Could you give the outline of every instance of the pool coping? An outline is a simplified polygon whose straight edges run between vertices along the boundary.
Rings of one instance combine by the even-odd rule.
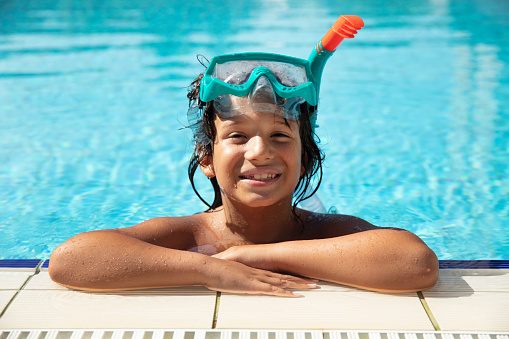
[[[452,320],[446,318],[443,303],[452,303],[459,313],[464,312],[469,308],[478,314],[477,318],[485,315],[483,307],[494,305],[495,310],[488,310],[485,328],[481,326],[482,331],[473,332],[468,330],[469,324],[465,322],[465,331],[460,333],[507,333],[509,338],[509,323],[500,325],[501,319],[509,319],[509,260],[440,260],[440,278],[436,288],[407,295],[403,298],[399,297],[358,290],[335,284],[325,283],[322,291],[312,292],[304,297],[309,298],[306,307],[327,307],[328,299],[337,298],[340,303],[353,296],[359,299],[361,304],[368,304],[378,298],[389,298],[384,301],[387,305],[388,311],[403,300],[410,301],[414,309],[418,304],[422,318],[424,312],[427,317],[428,329],[431,333],[453,332],[464,328],[458,327],[458,319],[453,319],[456,323],[455,327],[446,324]],[[80,292],[65,289],[61,289],[49,279],[48,272],[49,260],[41,259],[9,259],[0,261],[0,277],[8,278],[16,274],[20,276],[17,288],[0,287],[0,293],[12,293],[11,299],[0,308],[0,333],[7,328],[28,331],[35,328],[39,331],[44,331],[45,326],[30,327],[16,326],[12,328],[4,324],[9,323],[5,318],[12,319],[13,307],[20,316],[31,312],[31,304],[21,305],[29,294],[35,299],[42,294],[51,305],[52,298],[57,299],[64,295],[71,298],[77,296],[86,303],[89,298],[93,299],[99,296],[93,294],[85,295]],[[204,288],[195,290],[183,288],[175,288],[169,293],[175,296],[180,294],[197,300],[201,308],[214,308],[213,322],[200,325],[199,331],[231,331],[236,328],[237,331],[246,331],[246,328],[255,328],[251,331],[277,331],[281,329],[271,327],[270,322],[268,326],[250,326],[250,322],[235,320],[238,312],[235,305],[240,304],[249,311],[254,312],[256,318],[264,318],[268,312],[259,313],[260,303],[264,307],[282,303],[281,298],[265,299],[261,296],[242,296],[210,291]],[[344,334],[355,329],[337,327],[324,327],[318,337],[326,339],[323,331],[341,331],[333,335],[340,339],[345,339]],[[164,290],[156,291],[147,290],[144,295],[149,295],[153,298],[159,300],[166,298],[169,292]],[[378,330],[383,330],[382,339],[389,338],[387,333],[397,332],[398,328],[390,331],[385,328],[377,328],[376,321],[368,333]],[[289,322],[287,331],[302,331],[301,324]],[[411,333],[429,333],[417,326]],[[113,326],[113,330],[121,328],[127,330],[130,326]],[[219,326],[216,312],[220,307],[221,311]],[[175,325],[167,326],[173,331],[181,327]],[[361,326],[356,333],[364,333],[366,329]],[[311,327],[304,330],[317,331],[317,327]],[[466,302],[467,308],[462,303],[454,305],[456,301]],[[56,330],[55,326],[50,326],[45,330]],[[36,282],[42,279],[46,282],[41,285]],[[234,317],[233,321],[225,321],[229,317]],[[39,310],[45,310],[44,306],[39,305]],[[95,326],[83,326],[89,330]],[[121,307],[120,311],[129,312]],[[322,299],[316,298],[322,293]],[[405,334],[411,329],[405,328]],[[207,317],[212,315],[207,310]],[[208,297],[200,299],[199,295]],[[0,335],[0,339],[8,338]],[[105,296],[104,302],[109,302]],[[241,325],[237,329],[236,323]],[[157,326],[154,330],[161,330]],[[64,331],[67,327],[59,329]],[[292,306],[298,304],[286,304]],[[422,339],[416,334],[418,338],[412,339]]]

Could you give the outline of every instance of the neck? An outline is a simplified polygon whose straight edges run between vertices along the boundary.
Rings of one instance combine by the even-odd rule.
[[[226,224],[232,232],[238,234],[247,241],[257,244],[281,242],[294,239],[300,232],[302,226],[296,215],[292,213],[292,196],[271,206],[257,207],[246,206],[237,202],[228,200],[223,195],[223,216]]]

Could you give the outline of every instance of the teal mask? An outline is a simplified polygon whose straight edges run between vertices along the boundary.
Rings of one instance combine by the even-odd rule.
[[[327,33],[315,47],[307,60],[278,54],[264,53],[243,53],[220,55],[213,58],[206,70],[200,85],[199,97],[202,104],[192,104],[188,115],[196,116],[197,110],[205,103],[213,101],[217,113],[222,117],[231,117],[242,113],[244,105],[255,105],[256,111],[273,113],[281,115],[290,120],[299,120],[300,105],[305,102],[312,106],[318,105],[321,76],[326,62],[344,38],[352,38],[364,25],[361,19],[356,16],[341,16]],[[314,129],[316,125],[316,113],[311,118],[311,123]],[[235,100],[231,96],[246,98],[239,105],[239,100]]]

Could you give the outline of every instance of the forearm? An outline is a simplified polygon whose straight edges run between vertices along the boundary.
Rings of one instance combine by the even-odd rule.
[[[49,271],[51,278],[58,283],[69,287],[90,290],[108,290],[131,289],[191,285],[204,285],[209,273],[207,263],[216,259],[201,254],[159,247],[113,231],[97,231],[81,234],[72,238],[57,248],[51,256]]]
[[[391,229],[377,229],[335,238],[286,242],[264,245],[258,251],[264,257],[263,261],[276,270],[318,279],[325,280],[372,290],[396,292],[414,291],[429,288],[435,284],[438,274],[438,261],[434,253],[417,237],[409,232]]]

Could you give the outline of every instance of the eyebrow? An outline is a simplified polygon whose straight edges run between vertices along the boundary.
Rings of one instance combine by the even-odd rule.
[[[216,119],[218,119],[223,125],[222,129],[226,132],[230,132],[245,125],[251,125],[251,121],[248,119],[243,119],[243,113],[235,116],[227,118],[222,118],[216,115]],[[290,130],[292,133],[299,132],[299,123],[300,122],[288,119],[276,114],[273,114],[273,118],[274,124],[277,128],[284,128]],[[297,123],[296,128],[293,128],[292,122]]]

